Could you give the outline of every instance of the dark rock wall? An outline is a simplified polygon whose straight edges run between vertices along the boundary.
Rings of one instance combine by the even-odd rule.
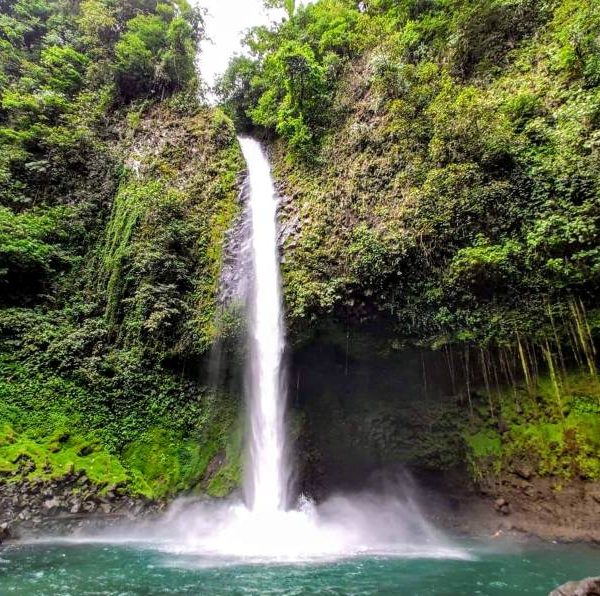
[[[300,453],[302,485],[310,492],[323,493],[335,488],[361,488],[372,474],[382,469],[404,467],[419,472],[466,470],[464,449],[461,438],[461,414],[465,408],[465,398],[453,382],[445,353],[409,348],[393,347],[384,334],[378,336],[375,328],[355,330],[330,327],[317,332],[310,343],[294,351],[291,357],[290,376],[290,399],[303,416]]]

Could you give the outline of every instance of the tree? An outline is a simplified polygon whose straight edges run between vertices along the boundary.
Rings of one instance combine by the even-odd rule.
[[[325,68],[318,63],[312,50],[308,45],[295,41],[290,41],[283,44],[277,51],[266,58],[262,74],[254,81],[254,85],[262,85],[266,90],[261,96],[256,107],[250,111],[254,123],[273,128],[286,139],[293,150],[301,154],[307,155],[317,130],[323,123],[330,105],[330,96],[326,78]]]
[[[294,16],[296,9],[296,0],[265,0],[265,6],[268,8],[275,8],[284,9],[290,19]]]
[[[216,92],[229,116],[233,119],[238,130],[249,130],[253,123],[249,113],[250,109],[256,104],[261,94],[260,89],[252,83],[258,72],[258,66],[257,62],[245,56],[236,56],[231,61],[226,71],[216,83]]]
[[[115,47],[117,80],[121,94],[126,101],[139,96],[146,96],[158,93],[162,96],[183,88],[195,75],[194,63],[196,40],[193,28],[182,16],[176,16],[173,6],[160,3],[157,7],[157,14],[141,14],[128,21],[127,30]]]

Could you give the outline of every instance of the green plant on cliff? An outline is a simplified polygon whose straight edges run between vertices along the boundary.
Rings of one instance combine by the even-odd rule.
[[[287,140],[291,149],[298,154],[305,154],[313,144],[313,130],[317,129],[327,109],[328,100],[325,69],[317,62],[310,46],[296,42],[288,42],[267,58],[260,77],[256,84],[266,89],[259,99],[255,108],[250,113],[254,123],[273,128]]]
[[[119,484],[130,492],[159,497],[198,485],[209,464],[227,450],[237,423],[235,398],[213,395],[198,381],[197,364],[213,339],[216,290],[224,234],[236,213],[236,178],[242,164],[231,121],[220,112],[198,102],[198,82],[194,65],[197,45],[203,34],[201,12],[184,0],[130,0],[116,3],[109,0],[22,0],[0,3],[0,377],[0,465],[3,481],[17,481],[23,477],[57,478],[71,470],[83,470],[91,480],[104,486]]]
[[[600,479],[600,386],[596,377],[571,372],[561,380],[560,389],[562,396],[559,409],[556,408],[555,385],[549,377],[541,377],[532,390],[506,391],[492,394],[491,398],[496,402],[497,413],[493,417],[486,407],[481,407],[464,434],[469,453],[469,458],[475,477],[492,480],[502,472],[519,472],[525,467],[529,469],[531,474],[567,479],[575,477],[591,480]]]
[[[84,372],[97,375],[94,380],[73,376],[50,374],[47,367],[36,373],[26,364],[3,360],[0,365],[3,380],[0,384],[0,471],[12,481],[28,478],[60,478],[69,472],[82,471],[94,482],[105,488],[117,484],[132,493],[155,497],[163,497],[197,485],[214,457],[229,447],[230,438],[237,430],[237,404],[226,396],[198,395],[190,384],[171,378],[158,368],[138,370],[134,359],[126,371],[114,370],[112,378],[102,377],[89,362]],[[240,450],[230,452],[232,460]],[[171,414],[176,408],[177,416]]]
[[[280,137],[274,144],[275,169],[285,192],[295,197],[293,214],[303,222],[287,252],[285,266],[286,300],[293,317],[350,316],[356,313],[394,313],[400,335],[460,342],[467,338],[481,345],[515,342],[515,332],[544,335],[551,327],[546,306],[549,301],[567,316],[569,300],[581,299],[588,309],[594,308],[599,283],[598,222],[598,83],[595,74],[600,12],[595,4],[558,0],[540,3],[529,0],[434,2],[405,1],[356,3],[349,0],[326,0],[298,9],[292,17],[269,30],[258,29],[246,39],[255,61],[244,63],[244,85],[222,95],[226,106]],[[296,79],[293,70],[279,67],[293,48],[327,73],[327,95],[297,111],[288,110]],[[300,130],[304,149],[299,154],[293,135]],[[319,248],[326,237],[327,255]]]

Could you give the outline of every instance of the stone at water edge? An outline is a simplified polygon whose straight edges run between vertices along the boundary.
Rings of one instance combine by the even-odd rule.
[[[588,578],[580,581],[570,581],[560,586],[551,592],[550,592],[549,596],[600,596],[600,577],[596,577],[592,578]]]
[[[496,511],[503,514],[504,515],[508,515],[510,512],[510,504],[503,498],[497,498],[494,503],[494,507]]]
[[[7,523],[9,522],[5,522],[0,524],[0,545],[5,540],[11,537],[10,525]]]

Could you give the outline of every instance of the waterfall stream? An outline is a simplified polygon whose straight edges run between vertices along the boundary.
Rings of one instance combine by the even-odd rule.
[[[249,317],[249,355],[247,400],[249,405],[249,463],[245,486],[246,500],[251,510],[264,513],[282,510],[287,503],[287,488],[289,473],[286,457],[286,436],[284,418],[286,397],[281,365],[284,346],[284,333],[278,256],[277,251],[276,195],[267,158],[258,141],[248,138],[240,138],[240,144],[247,164],[249,192],[248,196],[251,225],[251,249],[252,275]]]

